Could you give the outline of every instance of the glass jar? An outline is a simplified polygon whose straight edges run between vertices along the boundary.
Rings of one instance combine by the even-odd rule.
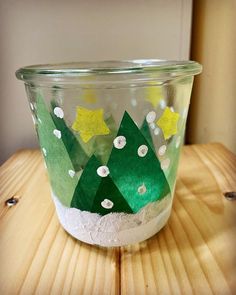
[[[16,73],[17,78],[24,81],[34,124],[36,129],[51,186],[51,192],[60,223],[66,231],[76,238],[87,243],[105,246],[120,246],[142,241],[154,235],[166,224],[171,212],[181,145],[183,140],[194,75],[201,73],[201,64],[191,61],[134,60],[132,61],[112,61],[29,66],[19,69]]]

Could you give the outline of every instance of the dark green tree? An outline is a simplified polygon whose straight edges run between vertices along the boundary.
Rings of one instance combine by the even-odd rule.
[[[140,131],[126,111],[125,111],[117,136],[124,136],[126,140],[125,146],[120,149],[113,146],[107,165],[110,172],[106,177],[102,177],[97,174],[97,168],[102,165],[93,155],[84,169],[75,191],[71,204],[71,206],[87,211],[99,213],[103,215],[112,212],[119,212],[136,213],[143,207],[149,203],[162,198],[170,192],[169,186],[165,176],[162,170],[158,159],[155,154],[149,129],[145,122]],[[109,200],[114,204],[109,210],[103,207],[102,203],[105,198]],[[145,139],[144,133],[148,137]]]

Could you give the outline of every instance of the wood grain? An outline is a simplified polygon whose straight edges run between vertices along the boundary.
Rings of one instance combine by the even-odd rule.
[[[236,157],[219,144],[210,144],[209,145],[189,146],[184,147],[182,155],[172,213],[167,225],[156,235],[147,241],[133,246],[121,247],[121,294],[236,294],[236,257],[235,253],[236,219],[236,201],[229,201],[224,198],[223,192],[236,190]]]
[[[0,197],[0,236],[0,294],[117,294],[119,289],[119,277],[118,250],[95,247],[77,241],[67,234],[59,225],[50,196],[48,181],[39,151],[27,151],[19,152],[9,159],[0,169]],[[3,202],[14,194],[21,198],[15,207],[7,208]]]
[[[224,199],[223,192],[236,190],[236,157],[221,145],[217,144],[188,146],[184,147],[179,171],[172,213],[167,225],[156,235],[143,243],[114,249],[107,249],[88,245],[77,241],[67,234],[59,225],[50,196],[49,184],[39,151],[29,150],[20,151],[12,156],[7,162],[0,167],[0,294],[135,294],[236,294],[236,288],[236,244],[235,240],[236,230],[236,202]],[[5,206],[5,200],[15,195],[20,198],[16,206],[10,208]]]

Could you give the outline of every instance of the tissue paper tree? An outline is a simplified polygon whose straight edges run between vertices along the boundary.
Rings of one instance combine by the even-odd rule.
[[[162,198],[170,192],[170,188],[153,149],[151,137],[148,127],[144,122],[140,131],[127,112],[125,112],[116,138],[115,138],[110,157],[106,166],[101,166],[100,162],[93,156],[88,162],[76,188],[74,195],[72,199],[71,206],[82,210],[99,213],[103,215],[113,212],[117,212],[136,213],[143,207],[152,202]],[[103,174],[98,173],[99,168],[104,169]],[[147,140],[143,134],[149,138]]]
[[[153,143],[152,138],[150,131],[149,126],[146,120],[145,118],[140,129],[141,132],[153,150],[155,153],[155,148]]]
[[[79,208],[80,210],[93,212],[99,213],[103,215],[113,212],[121,212],[132,213],[131,209],[109,176],[104,177],[100,177],[97,173],[97,168],[101,167],[101,163],[97,160],[95,156],[92,156],[86,166],[82,174],[78,184],[71,202],[71,207]],[[105,202],[107,199],[111,202],[112,206],[111,208],[105,208],[102,203],[105,199]]]
[[[81,165],[83,168],[89,159],[80,144],[71,130],[66,124],[62,116],[60,116],[60,112],[58,115],[57,110],[63,110],[55,103],[57,102],[53,101],[51,103],[52,110],[51,115],[55,125],[58,130],[60,130],[61,134],[61,138],[64,144],[69,156],[71,159],[75,171],[79,171],[81,169]]]
[[[114,212],[135,213],[148,204],[164,197],[170,192],[170,188],[156,156],[148,124],[144,121],[140,130],[133,121],[127,112],[124,113],[116,138],[114,138],[115,126],[113,128],[111,138],[100,136],[98,145],[105,140],[106,145],[101,150],[110,152],[92,155],[90,158],[72,131],[65,123],[63,110],[53,102],[51,104],[52,109],[51,115],[42,97],[39,94],[36,99],[37,119],[37,131],[40,141],[41,146],[45,159],[53,192],[60,200],[64,205],[86,211],[103,215]],[[77,171],[82,171],[81,176],[78,181]],[[114,125],[113,118],[110,125]],[[83,173],[80,166],[84,167]]]
[[[74,166],[67,150],[62,139],[62,133],[60,129],[55,124],[51,116],[43,99],[40,95],[37,95],[36,101],[37,117],[37,126],[36,128],[40,143],[44,156],[52,189],[54,193],[64,205],[69,207],[76,186],[78,182],[78,178],[74,174]]]
[[[135,213],[143,207],[149,203],[162,198],[168,194],[170,190],[168,183],[160,165],[159,161],[154,152],[151,146],[131,118],[127,112],[125,112],[118,132],[117,137],[122,136],[126,138],[126,145],[121,149],[113,148],[112,152],[107,165],[110,171],[110,176],[126,200],[129,205]]]

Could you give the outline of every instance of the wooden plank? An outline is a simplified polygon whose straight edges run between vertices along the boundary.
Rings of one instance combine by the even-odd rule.
[[[226,200],[223,196],[223,192],[235,190],[236,184],[236,157],[220,145],[215,144],[184,147],[179,172],[173,209],[169,222],[161,232],[143,243],[115,249],[107,249],[88,245],[77,241],[67,234],[59,225],[50,196],[48,181],[39,151],[26,150],[15,153],[0,169],[0,258],[1,267],[0,284],[0,294],[127,294],[230,294],[235,293],[236,259],[235,243],[236,225],[236,202]],[[5,206],[4,201],[16,194],[20,199],[16,206],[9,208]]]
[[[1,273],[0,278],[0,294],[102,294],[116,294],[119,289],[119,268],[118,264],[119,250],[94,247],[77,241],[66,233],[59,225],[50,196],[48,181],[39,151],[20,151],[9,159],[0,169],[0,248]],[[15,207],[7,208],[3,202],[14,195],[20,196],[20,200]]]
[[[186,146],[183,150],[173,206],[173,211],[167,224],[161,232],[150,239],[138,245],[134,245],[121,248],[121,294],[232,294],[236,292],[236,244],[235,240],[236,230],[236,201],[225,200],[223,192],[235,190],[236,186],[236,157],[221,145],[217,144],[207,144],[209,145]]]

